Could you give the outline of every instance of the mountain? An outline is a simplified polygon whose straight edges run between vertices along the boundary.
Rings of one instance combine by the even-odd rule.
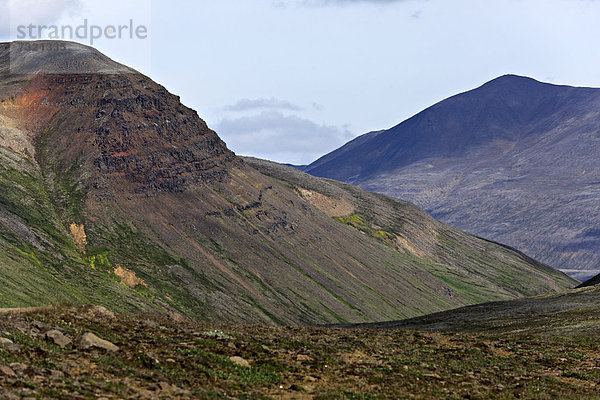
[[[600,202],[600,162],[600,89],[549,85],[526,77],[507,75],[491,81],[478,88],[442,101],[388,130],[364,135],[302,169],[311,174],[356,184],[364,188],[413,202],[444,222],[481,236],[505,243],[582,280],[598,273],[600,269]]]
[[[0,48],[0,276],[0,307],[17,307],[56,304],[100,304],[117,311],[166,312],[201,320],[281,324],[380,321],[413,316],[488,300],[498,300],[557,291],[577,284],[574,280],[510,248],[475,237],[440,223],[413,205],[346,185],[312,177],[289,167],[236,157],[195,112],[180,103],[179,98],[145,76],[111,60],[92,48],[68,42],[1,43]]]

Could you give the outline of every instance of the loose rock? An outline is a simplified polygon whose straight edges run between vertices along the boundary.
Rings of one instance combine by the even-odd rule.
[[[141,324],[149,328],[158,328],[159,326],[160,325],[156,322],[152,320],[144,320],[140,322],[142,323]]]
[[[172,385],[167,382],[159,382],[159,387],[162,392],[166,394],[176,393],[178,391],[178,387],[176,385]]]
[[[250,363],[246,360],[241,357],[237,356],[233,356],[235,357],[230,357],[230,361],[231,361],[236,364],[243,367],[250,367]]]
[[[61,332],[57,330],[51,330],[45,333],[45,338],[50,340],[54,342],[54,343],[62,348],[66,347],[72,343],[72,340]]]
[[[0,338],[0,347],[4,348],[10,352],[18,352],[22,349],[18,345],[13,343],[10,339],[6,338]]]
[[[91,348],[97,348],[107,350],[105,351],[115,352],[119,350],[119,347],[108,341],[100,338],[94,334],[90,332],[83,334],[80,340],[78,346],[80,349],[87,350]]]
[[[88,307],[85,313],[85,316],[89,318],[96,319],[100,319],[104,318],[109,319],[114,319],[116,318],[115,314],[111,311],[102,306],[93,305]]]
[[[46,324],[43,323],[39,321],[35,320],[32,322],[32,326],[41,331],[42,331],[46,328]]]
[[[3,376],[16,377],[16,373],[9,367],[4,365],[2,366],[0,366],[0,376]]]
[[[17,373],[21,373],[29,367],[25,364],[16,362],[14,363],[12,363],[9,365],[11,369]]]
[[[64,378],[64,373],[61,371],[55,370],[51,370],[49,371],[50,375],[50,379],[51,379],[55,380]]]
[[[183,323],[187,321],[188,321],[187,318],[182,315],[182,314],[175,311],[169,311],[168,313],[168,317],[171,321],[179,323]]]

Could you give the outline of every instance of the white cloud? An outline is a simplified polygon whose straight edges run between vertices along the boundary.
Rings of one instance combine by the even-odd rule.
[[[349,4],[364,3],[383,4],[388,4],[404,2],[408,0],[304,0],[308,3],[323,4],[342,5]]]
[[[12,27],[19,25],[26,25],[33,24],[38,25],[54,23],[67,13],[76,13],[81,7],[81,0],[55,0],[51,1],[43,0],[0,0],[0,38],[7,39],[10,37]]]
[[[355,136],[345,128],[318,124],[310,120],[292,115],[286,115],[279,111],[264,111],[259,114],[230,119],[224,119],[216,125],[216,131],[232,150],[239,154],[255,156],[285,163],[302,164],[312,162],[320,156],[342,145]]]
[[[43,0],[7,0],[8,10],[10,14],[10,18],[19,21],[34,23],[49,23],[57,20],[67,12],[75,12],[81,8],[81,0],[55,0],[51,1]]]
[[[326,107],[321,104],[316,102],[312,102],[312,108],[317,111],[323,111],[325,108]]]
[[[260,109],[281,110],[298,111],[303,110],[303,108],[293,103],[272,97],[270,98],[246,99],[241,99],[234,104],[223,107],[223,110],[228,111],[236,111],[234,112],[248,111]]]
[[[366,4],[383,5],[399,3],[411,1],[428,1],[426,0],[274,0],[273,4],[278,7],[284,7],[289,5],[310,6],[314,7],[323,6],[344,6],[358,4]]]

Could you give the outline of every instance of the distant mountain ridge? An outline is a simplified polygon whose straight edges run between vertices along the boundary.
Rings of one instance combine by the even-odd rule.
[[[505,75],[489,82],[476,89],[443,100],[394,127],[375,135],[367,134],[328,154],[303,169],[311,174],[356,184],[362,187],[416,203],[437,218],[483,237],[487,237],[515,247],[549,264],[562,269],[581,279],[586,279],[600,270],[600,235],[595,234],[600,223],[600,159],[600,89],[554,85],[515,75]]]

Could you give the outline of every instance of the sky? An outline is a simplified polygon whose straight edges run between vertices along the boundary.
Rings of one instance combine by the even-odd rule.
[[[18,26],[81,26],[83,22],[103,28],[113,25],[130,24],[147,28],[146,37],[98,38],[92,44],[113,59],[137,69],[181,97],[183,103],[195,110],[234,152],[287,163],[306,164],[366,132],[390,128],[444,98],[476,87],[496,77],[509,73],[528,76],[551,83],[600,87],[600,0],[223,0],[52,0],[0,0],[0,41],[18,39]],[[76,40],[90,45],[90,37]]]

